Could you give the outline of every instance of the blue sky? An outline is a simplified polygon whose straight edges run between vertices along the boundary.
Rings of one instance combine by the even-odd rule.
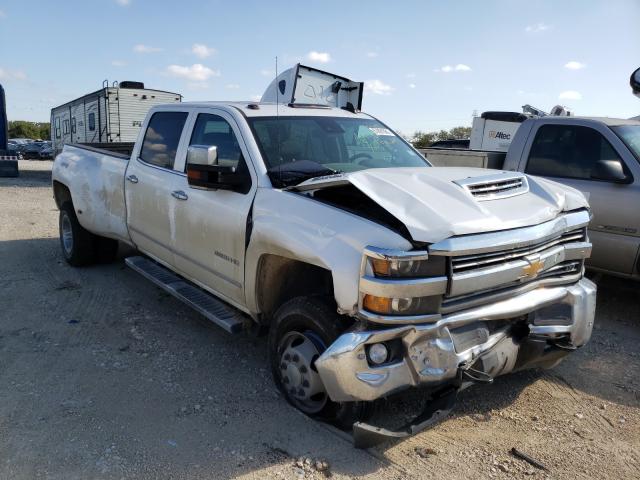
[[[280,69],[301,62],[366,82],[364,109],[405,134],[469,124],[474,110],[519,110],[526,102],[546,110],[557,104],[565,104],[578,114],[628,117],[640,114],[640,101],[629,92],[628,77],[640,64],[640,0],[544,1],[522,0],[450,1],[294,1],[148,0],[0,0],[0,80],[7,93],[9,119],[48,121],[50,108],[99,88],[104,80],[141,80],[150,88],[180,92],[186,100],[245,100],[261,95],[274,73],[274,57],[278,56]]]

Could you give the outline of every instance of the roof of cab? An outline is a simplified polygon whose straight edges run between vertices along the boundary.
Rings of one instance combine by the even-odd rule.
[[[626,119],[606,117],[573,116],[545,116],[543,117],[534,117],[535,120],[547,123],[574,123],[578,120],[583,121],[587,121],[598,122],[610,126],[633,125],[640,125],[640,121],[631,119]]]
[[[293,107],[286,104],[266,103],[247,101],[235,101],[231,102],[219,101],[212,101],[210,102],[183,102],[179,104],[170,104],[157,107],[155,109],[178,109],[186,107],[205,108],[219,107],[223,106],[238,109],[245,117],[263,117],[288,116],[324,116],[354,118],[372,118],[363,112],[353,113],[343,109],[332,107],[297,104]]]

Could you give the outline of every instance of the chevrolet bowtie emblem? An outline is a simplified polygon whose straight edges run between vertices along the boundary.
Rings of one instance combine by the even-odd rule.
[[[530,263],[522,269],[523,274],[521,278],[533,278],[537,277],[538,273],[544,268],[544,262],[538,258],[534,259],[524,258]]]

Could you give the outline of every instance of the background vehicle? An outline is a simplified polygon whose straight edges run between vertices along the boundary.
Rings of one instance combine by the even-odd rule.
[[[111,87],[105,79],[101,89],[51,109],[51,136],[54,152],[59,154],[64,144],[71,143],[89,144],[98,147],[105,143],[133,143],[137,137],[142,123],[149,109],[155,105],[180,102],[183,96],[176,93],[150,89],[146,89],[143,83],[130,81],[114,82]],[[132,144],[124,147],[130,149]]]
[[[640,121],[609,118],[566,117],[546,116],[526,119],[515,132],[507,153],[475,150],[446,150],[426,149],[422,151],[433,164],[441,166],[466,166],[498,168],[541,176],[572,186],[588,196],[593,216],[589,229],[589,236],[594,246],[593,253],[587,264],[590,268],[617,275],[640,279],[640,209],[636,208],[640,200]]]
[[[54,150],[53,149],[52,142],[44,142],[43,146],[42,147],[39,152],[39,157],[42,159],[52,159],[53,157]]]
[[[21,151],[25,159],[40,159],[40,153],[41,149],[45,146],[45,142],[39,141],[33,141],[22,146]]]
[[[9,150],[8,133],[8,123],[6,113],[5,93],[3,88],[0,84],[0,177],[13,177],[19,175],[18,164],[18,158],[14,152],[16,150]]]
[[[113,258],[120,240],[134,246],[145,255],[126,259],[127,264],[231,333],[250,328],[269,329],[269,358],[275,382],[290,403],[305,413],[353,429],[357,446],[367,446],[384,438],[400,438],[431,425],[452,408],[458,391],[473,382],[484,382],[523,367],[555,365],[565,354],[585,344],[592,333],[596,287],[583,276],[583,263],[592,248],[585,235],[590,213],[584,196],[573,189],[518,173],[455,168],[433,169],[408,143],[375,118],[360,112],[364,84],[299,64],[274,80],[260,102],[224,102],[164,105],[151,109],[130,157],[90,147],[66,145],[53,164],[53,192],[60,211],[60,238],[63,255],[71,265],[79,266]],[[392,432],[363,423],[371,401],[417,385],[429,389],[430,404],[404,431]]]

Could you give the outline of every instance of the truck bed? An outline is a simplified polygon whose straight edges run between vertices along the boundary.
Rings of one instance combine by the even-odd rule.
[[[494,152],[464,149],[450,148],[428,148],[419,150],[433,166],[460,167],[474,167],[479,168],[502,169],[506,156],[506,152]]]
[[[52,172],[52,178],[55,190],[57,182],[70,190],[78,220],[81,225],[88,230],[99,235],[124,241],[130,242],[126,220],[124,179],[129,157],[122,153],[117,153],[91,146],[73,144],[64,146],[63,150],[55,159]]]

